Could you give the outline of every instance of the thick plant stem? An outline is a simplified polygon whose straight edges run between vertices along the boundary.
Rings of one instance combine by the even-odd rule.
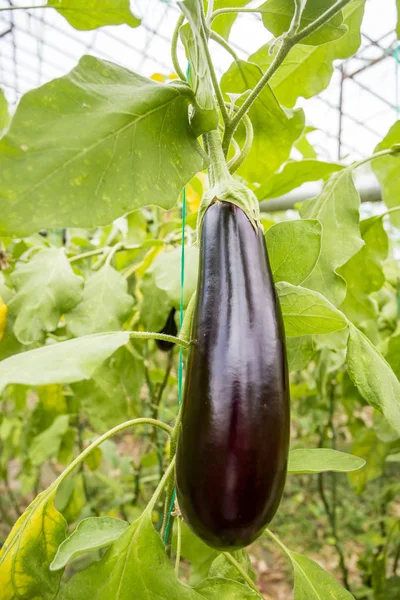
[[[382,157],[387,156],[393,156],[400,153],[400,146],[396,146],[377,152],[366,158],[356,162],[348,167],[353,170],[369,162]]]
[[[217,130],[204,134],[207,141],[208,151],[211,163],[210,167],[211,173],[211,181],[212,185],[216,185],[217,183],[229,180],[231,176],[226,161],[222,148],[221,139]]]
[[[179,38],[179,34],[180,28],[183,24],[185,19],[184,15],[180,15],[176,24],[172,38],[171,43],[171,57],[174,68],[176,73],[181,80],[186,81],[186,77],[183,71],[180,66],[177,54],[177,47]]]
[[[152,332],[131,331],[130,334],[131,337],[137,339],[157,339],[165,341],[171,342],[184,348],[189,348],[190,343],[185,341],[180,338],[170,335]]]

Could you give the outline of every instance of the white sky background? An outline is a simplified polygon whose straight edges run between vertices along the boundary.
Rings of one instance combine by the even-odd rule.
[[[97,31],[81,32],[72,28],[60,14],[50,8],[0,13],[0,35],[14,22],[14,32],[0,38],[0,83],[11,105],[15,105],[21,94],[71,70],[82,55],[87,53],[113,61],[145,75],[157,72],[169,73],[173,71],[168,45],[179,12],[175,1],[159,0],[134,0],[131,4],[135,14],[143,18],[143,26],[135,29],[125,26],[103,28]],[[346,161],[369,155],[399,115],[395,109],[400,97],[400,68],[393,57],[389,57],[365,70],[353,79],[345,78],[343,89],[342,154]],[[308,100],[300,99],[297,104],[305,109],[308,124],[317,127],[319,131],[311,134],[310,139],[316,147],[321,158],[333,160],[338,159],[338,144],[340,81],[340,72],[336,71],[329,87],[319,97]],[[368,0],[362,30],[374,42],[385,36],[380,42],[383,48],[395,47],[395,29],[397,17],[394,0]],[[269,40],[271,36],[263,26],[259,18],[248,14],[241,14],[232,29],[231,41],[240,56],[245,58]],[[383,54],[383,50],[371,44],[364,36],[362,46],[356,58],[344,62],[345,73],[351,73]],[[213,42],[212,51],[218,71],[222,73],[231,64],[231,57]],[[14,5],[41,5],[42,1],[14,0]],[[8,0],[0,0],[0,7],[9,5]],[[185,58],[182,50],[180,57],[184,67]],[[252,2],[255,7],[263,2]]]

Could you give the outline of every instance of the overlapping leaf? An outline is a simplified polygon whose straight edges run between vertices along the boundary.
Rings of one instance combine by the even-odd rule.
[[[5,131],[8,126],[10,120],[10,116],[8,110],[8,104],[3,92],[1,88],[0,90],[0,136],[1,138],[3,132]]]
[[[127,292],[127,282],[118,271],[106,264],[101,269],[90,276],[85,285],[82,301],[65,317],[68,328],[75,337],[104,332],[118,330],[129,313],[133,305],[133,298]]]
[[[339,39],[319,46],[311,46],[303,44],[298,44],[291,50],[289,55],[271,79],[270,84],[280,102],[285,106],[293,107],[300,96],[309,98],[319,93],[328,86],[334,71],[333,61],[337,59],[344,59],[354,55],[361,43],[360,27],[364,11],[365,0],[355,0],[343,9],[344,23],[348,28],[347,33]],[[269,53],[270,43],[265,45],[249,57],[249,61],[258,64],[265,72],[271,63],[274,57]],[[236,71],[236,77],[240,77],[240,73]],[[230,70],[236,70],[233,64]]]
[[[345,279],[347,286],[346,296],[341,308],[350,320],[356,323],[369,319],[377,318],[377,307],[370,294],[380,289],[386,280],[383,272],[382,263],[387,257],[388,249],[388,237],[383,226],[382,218],[372,217],[360,223],[361,236],[365,244],[345,265],[338,270],[339,274]]]
[[[268,0],[258,8],[261,12],[262,20],[266,28],[270,31],[277,37],[288,31],[294,14],[295,0]],[[343,25],[343,13],[340,11],[320,28],[302,41],[303,44],[316,45],[323,44],[341,38],[347,31],[347,27]],[[334,4],[336,0],[308,0],[305,5],[300,24],[300,30],[312,23],[322,14]]]
[[[328,178],[333,173],[344,168],[339,163],[331,163],[310,159],[306,159],[301,161],[288,161],[280,171],[271,175],[268,179],[263,180],[262,184],[255,192],[257,197],[260,201],[272,198],[277,198],[291,191],[306,182],[315,181]],[[269,210],[267,205],[266,210]]]
[[[90,378],[98,367],[112,354],[119,348],[129,342],[129,331],[119,331],[111,333],[96,334],[53,344],[12,356],[0,362],[0,393],[9,383],[20,383],[28,385],[43,385],[55,383],[71,383]]]
[[[87,0],[83,3],[78,3],[78,0],[48,0],[47,5],[55,8],[76,30],[89,30],[108,25],[115,25],[126,24],[132,27],[136,27],[140,24],[140,20],[134,16],[130,10],[129,4],[129,0]]]
[[[283,281],[296,285],[300,285],[310,274],[313,270],[316,264],[320,254],[321,244],[321,226],[318,220],[296,220],[278,223],[268,229],[265,235],[271,267],[275,283]]]
[[[312,334],[323,334],[342,329],[348,324],[343,314],[339,311],[325,298],[320,293],[298,286],[294,286],[288,283],[277,283],[277,289],[281,306],[285,327],[285,332],[287,336],[302,336]]]
[[[368,482],[377,478],[383,474],[385,467],[385,461],[389,449],[387,444],[378,438],[376,432],[372,429],[367,430],[363,429],[355,438],[352,446],[351,451],[364,459],[366,463],[362,470],[349,474],[349,480],[352,486],[358,494],[361,494],[365,489]]]
[[[396,431],[400,433],[400,383],[387,362],[364,334],[351,324],[349,330],[347,357],[347,363],[349,375],[363,398],[370,404],[383,413],[389,423]]]
[[[315,198],[304,202],[300,209],[300,213],[303,218],[319,220],[322,225],[321,255],[311,275],[304,281],[303,286],[319,291],[329,300],[338,306],[342,303],[346,293],[346,285],[344,279],[336,273],[336,269],[344,264],[362,247],[364,243],[360,236],[359,217],[359,195],[355,187],[350,169],[345,169],[333,175],[325,185],[321,193]]]
[[[395,155],[378,158],[372,161],[372,168],[382,187],[382,197],[389,209],[400,205],[400,180],[399,176],[400,162],[400,152]],[[375,152],[389,148],[395,144],[400,144],[400,119],[392,126],[380,144],[375,148]],[[400,211],[392,214],[391,218],[396,225],[400,227]]]
[[[55,489],[51,487],[36,498],[16,523],[0,552],[0,583],[2,600],[31,600],[35,599],[48,600],[54,600],[60,583],[62,572],[50,573],[49,567],[61,542],[65,539],[66,529],[66,522],[62,515],[55,509],[54,504]]]
[[[11,233],[22,235],[47,227],[88,227],[105,225],[125,213],[149,204],[170,208],[176,203],[180,191],[196,172],[203,169],[206,164],[206,158],[188,124],[188,104],[192,99],[192,90],[186,85],[156,83],[115,64],[85,55],[70,73],[26,94],[21,100],[9,131],[0,142],[0,235]]]
[[[17,292],[10,302],[9,306],[10,312],[15,317],[14,332],[20,342],[26,344],[43,340],[47,332],[51,332],[57,328],[61,315],[71,309],[80,301],[82,294],[83,280],[74,274],[63,250],[54,248],[40,250],[27,264],[19,262],[11,278]]]
[[[250,181],[263,183],[267,176],[275,172],[288,158],[293,144],[302,134],[304,127],[304,114],[302,109],[289,110],[282,108],[270,87],[266,86],[260,94],[250,109],[249,114],[254,130],[254,141],[248,157],[238,172]],[[261,71],[256,65],[245,61],[240,61],[239,66],[235,64],[222,76],[221,87],[225,93],[241,94],[254,87],[261,77]],[[244,141],[244,130],[239,128],[237,138],[241,145]]]

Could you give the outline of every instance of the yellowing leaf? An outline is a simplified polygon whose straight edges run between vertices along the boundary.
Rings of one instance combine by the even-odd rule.
[[[58,547],[65,538],[66,534],[66,523],[64,517],[55,509],[54,504],[55,487],[53,485],[34,500],[22,516],[18,519],[0,552],[0,584],[2,600],[53,600],[57,594],[62,572],[50,572],[49,567],[57,551]]]
[[[6,305],[0,297],[0,342],[3,336],[6,324],[6,322],[7,310],[8,310]]]

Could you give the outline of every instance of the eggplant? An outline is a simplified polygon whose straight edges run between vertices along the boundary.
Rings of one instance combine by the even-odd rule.
[[[182,419],[177,446],[176,483],[178,503],[182,514],[192,531],[208,545],[219,550],[239,549],[252,543],[263,531],[275,515],[283,492],[287,469],[290,429],[290,401],[284,330],[279,302],[275,290],[263,234],[260,228],[257,233],[245,213],[233,203],[216,200],[206,211],[203,219],[200,242],[200,261],[196,303],[182,409]]]
[[[177,326],[175,321],[175,317],[176,309],[172,308],[169,314],[166,322],[163,328],[159,333],[174,336],[176,336],[178,331]],[[169,351],[175,346],[174,342],[156,339],[156,344],[159,349],[165,352]]]

